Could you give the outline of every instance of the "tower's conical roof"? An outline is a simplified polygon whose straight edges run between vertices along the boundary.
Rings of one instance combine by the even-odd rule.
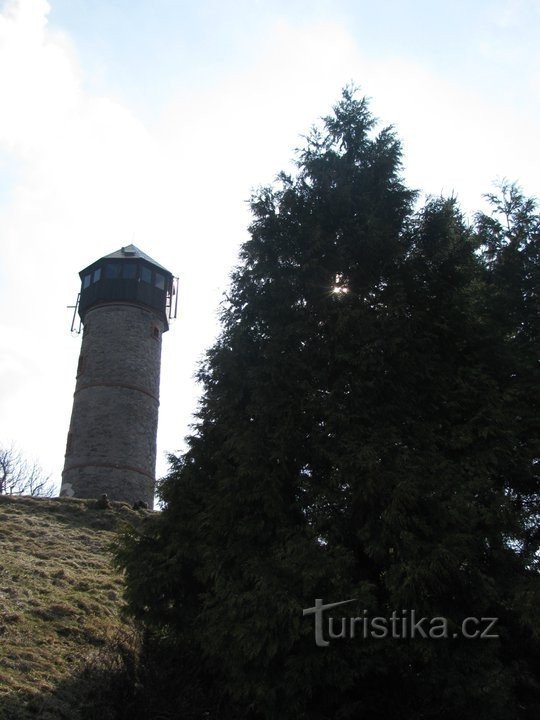
[[[170,274],[169,270],[143,252],[133,244],[131,244],[122,247],[118,250],[101,258],[101,260],[112,259],[133,259],[135,258],[142,259],[165,271]]]

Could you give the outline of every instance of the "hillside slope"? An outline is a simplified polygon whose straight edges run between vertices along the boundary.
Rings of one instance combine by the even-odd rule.
[[[94,500],[16,498],[0,496],[0,720],[59,719],[77,720],[80,716],[80,698],[85,696],[89,665],[103,663],[109,649],[121,642],[128,642],[133,632],[120,614],[122,606],[122,577],[112,568],[109,546],[120,523],[139,524],[147,512],[135,512],[123,503],[113,503],[110,509],[98,509]]]

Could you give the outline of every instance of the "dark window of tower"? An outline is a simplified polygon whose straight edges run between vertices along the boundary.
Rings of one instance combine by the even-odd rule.
[[[158,327],[157,326],[153,326],[152,329],[152,334],[153,338],[157,340],[160,336],[160,332]]]
[[[163,290],[165,287],[165,279],[164,275],[161,274],[156,272],[155,277],[155,286],[158,288]]]
[[[105,275],[106,279],[115,279],[119,277],[120,273],[121,267],[119,263],[108,263],[105,267]]]
[[[101,268],[96,268],[98,269],[94,270],[93,277],[93,283],[98,282],[101,278]]]
[[[83,289],[85,289],[90,286],[91,280],[91,274],[88,274],[84,276],[83,281]]]
[[[141,269],[141,279],[142,281],[147,283],[151,283],[152,277],[151,270],[144,266]]]
[[[122,273],[124,279],[136,279],[137,275],[137,264],[129,262],[123,264]]]

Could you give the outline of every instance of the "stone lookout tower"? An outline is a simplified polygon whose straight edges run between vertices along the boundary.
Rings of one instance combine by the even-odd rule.
[[[94,262],[80,272],[82,284],[76,307],[84,330],[78,365],[71,421],[68,434],[60,495],[84,498],[98,498],[105,492],[110,499],[130,502],[144,501],[152,509],[154,493],[162,334],[168,330],[168,321],[176,315],[176,280],[171,273],[132,244]]]

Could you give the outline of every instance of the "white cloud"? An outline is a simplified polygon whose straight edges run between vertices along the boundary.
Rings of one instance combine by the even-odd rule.
[[[465,210],[472,212],[482,204],[482,194],[492,190],[492,183],[503,176],[519,181],[529,193],[533,193],[538,185],[538,167],[529,145],[524,139],[534,137],[536,119],[515,108],[501,106],[499,97],[491,98],[470,92],[441,79],[424,66],[394,58],[382,63],[368,63],[365,68],[369,92],[374,98],[374,110],[386,123],[395,122],[396,130],[403,143],[405,174],[410,185],[430,194],[448,194],[456,193]]]
[[[58,139],[62,134],[68,118],[75,110],[80,97],[78,73],[66,38],[58,33],[53,36],[46,29],[47,14],[50,10],[49,4],[43,0],[23,0],[8,3],[0,20],[0,93],[4,104],[0,120],[0,141],[26,158],[31,158],[33,153],[43,147],[44,142]]]

